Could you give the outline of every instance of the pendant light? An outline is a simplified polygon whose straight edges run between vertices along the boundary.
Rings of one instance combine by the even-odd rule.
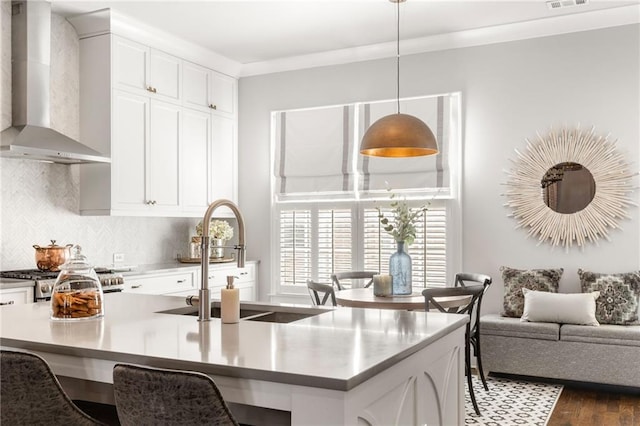
[[[385,157],[408,157],[433,155],[438,153],[437,142],[432,132],[424,122],[413,116],[400,113],[400,32],[400,3],[407,0],[388,0],[397,4],[397,32],[396,55],[397,81],[397,113],[380,118],[368,128],[361,142],[360,151],[361,155]]]

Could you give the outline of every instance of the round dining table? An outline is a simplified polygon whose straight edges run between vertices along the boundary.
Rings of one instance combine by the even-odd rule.
[[[406,295],[375,296],[372,288],[354,288],[335,291],[336,303],[341,306],[361,308],[396,309],[413,310],[424,309],[425,305],[425,299],[421,292],[416,292]],[[467,304],[470,298],[467,294],[463,296],[450,296],[437,298],[437,301],[445,308],[453,308]]]

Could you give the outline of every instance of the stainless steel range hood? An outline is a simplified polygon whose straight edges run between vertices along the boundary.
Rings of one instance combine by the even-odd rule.
[[[68,164],[89,163],[107,163],[111,160],[98,152],[50,128],[50,47],[51,25],[51,5],[46,0],[12,2],[12,102],[13,126],[0,133],[0,156],[49,161]]]

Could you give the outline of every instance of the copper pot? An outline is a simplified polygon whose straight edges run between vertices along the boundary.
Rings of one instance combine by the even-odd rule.
[[[51,240],[51,245],[45,247],[41,247],[37,245],[33,245],[34,249],[36,250],[35,257],[37,268],[43,271],[50,271],[54,272],[59,270],[60,265],[64,264],[70,257],[70,248],[74,245],[68,244],[65,246],[59,246],[55,245],[56,240]]]

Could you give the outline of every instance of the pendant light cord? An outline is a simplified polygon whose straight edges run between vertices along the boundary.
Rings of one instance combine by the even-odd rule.
[[[400,114],[400,101],[399,97],[400,91],[400,1],[397,1],[397,33],[396,56],[397,80],[397,113]]]

